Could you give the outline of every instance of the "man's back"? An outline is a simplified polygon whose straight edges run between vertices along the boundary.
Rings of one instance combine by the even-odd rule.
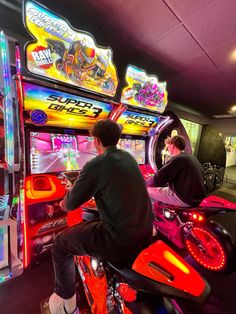
[[[160,169],[155,177],[155,181],[158,186],[163,186],[168,183],[170,187],[173,191],[181,200],[187,204],[194,206],[201,202],[201,200],[205,197],[204,186],[203,170],[199,161],[193,156],[183,152],[173,157]]]
[[[146,187],[146,185],[137,163],[131,155],[125,151],[120,150],[115,147],[110,147],[103,154],[98,156],[89,162],[84,168],[78,181],[82,180],[85,187],[89,185],[89,189],[92,196],[94,196],[98,209],[100,213],[101,219],[112,238],[120,244],[128,244],[133,242],[144,235],[151,230],[154,218],[150,199]],[[78,202],[78,193],[74,197]],[[82,184],[76,183],[81,186]]]

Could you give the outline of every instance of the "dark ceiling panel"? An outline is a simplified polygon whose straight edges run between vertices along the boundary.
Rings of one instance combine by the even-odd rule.
[[[203,10],[199,11],[199,13],[190,18],[185,24],[190,31],[193,35],[206,50],[214,48],[223,44],[221,43],[232,42],[232,40],[235,44],[236,36],[236,0],[229,0],[225,1],[219,0],[208,6]]]
[[[202,50],[195,41],[186,30],[183,26],[180,26],[172,32],[168,34],[164,37],[156,44],[151,47],[156,51],[156,55],[160,56],[164,62],[168,62],[171,66],[176,67],[181,69],[188,65],[194,59],[198,56],[202,54]]]
[[[215,0],[196,0],[198,1],[190,0],[165,0],[165,1],[167,4],[175,13],[181,20],[185,20],[189,18],[191,16],[197,13],[202,10],[205,10],[206,6],[207,6],[213,2],[217,1]]]
[[[235,83],[236,81],[236,62],[232,57],[232,53],[236,48],[236,37],[233,43],[226,42],[228,43],[223,42],[221,46],[218,46],[211,49],[208,49],[208,53],[211,58],[215,63],[217,67],[222,72],[225,77],[229,82],[233,89],[234,88],[236,93]]]
[[[173,29],[179,25],[179,21],[167,7],[162,0],[150,0],[146,1],[140,0],[133,1],[124,1],[119,5],[118,9],[114,12],[113,17],[112,23],[118,24],[122,27],[122,31],[131,34],[140,44],[149,46],[153,43],[157,41],[168,32]],[[109,20],[110,24],[112,22]]]
[[[27,33],[23,25],[21,16],[19,12],[16,12],[12,10],[10,10],[6,7],[1,4],[0,5],[0,30],[3,28],[8,30],[14,33],[16,30],[17,28],[18,33],[21,34],[26,35]]]

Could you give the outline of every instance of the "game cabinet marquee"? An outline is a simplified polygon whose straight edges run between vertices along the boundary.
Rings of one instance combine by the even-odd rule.
[[[118,78],[116,69],[112,59],[113,54],[111,48],[104,48],[97,45],[92,35],[86,32],[73,29],[66,20],[36,2],[26,0],[24,3],[24,13],[23,17],[25,26],[29,33],[35,40],[27,44],[25,48],[26,54],[26,60],[27,70],[34,74],[51,80],[55,80],[72,85],[91,92],[113,97],[115,96],[118,84]]]

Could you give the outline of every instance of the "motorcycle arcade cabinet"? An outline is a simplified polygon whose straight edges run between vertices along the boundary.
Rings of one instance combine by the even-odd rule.
[[[20,190],[20,225],[22,229],[23,250],[23,259],[25,268],[49,250],[57,233],[67,226],[81,221],[80,211],[75,211],[67,214],[62,211],[59,204],[67,191],[62,174],[77,175],[86,162],[95,156],[96,152],[88,131],[98,119],[115,117],[118,106],[105,99],[83,92],[78,93],[78,88],[97,94],[114,97],[118,83],[115,67],[112,62],[112,49],[98,47],[90,34],[74,30],[65,20],[35,2],[24,1],[24,23],[30,34],[34,37],[36,41],[26,44],[26,67],[29,73],[41,78],[39,79],[23,77],[18,69],[15,81],[19,110],[19,130],[21,141],[20,157],[21,163],[19,174],[21,183]],[[19,60],[19,47],[17,47],[17,55]],[[61,84],[56,86],[55,81]],[[64,49],[62,54],[60,48]]]
[[[119,147],[130,152],[135,158],[140,166],[140,169],[145,179],[148,179],[149,177],[154,175],[156,169],[154,152],[156,143],[156,139],[159,133],[169,125],[173,121],[167,116],[162,115],[167,104],[167,99],[166,82],[158,82],[158,77],[147,75],[145,71],[129,64],[126,73],[126,81],[128,85],[123,90],[121,99],[121,103],[127,105],[127,110],[123,112],[117,121],[119,123],[123,126],[122,138],[119,142]]]
[[[18,246],[19,241],[18,236],[20,221],[19,209],[20,211],[19,189],[17,184],[20,164],[19,153],[19,142],[17,125],[16,121],[17,113],[17,109],[13,97],[13,85],[11,79],[11,73],[9,59],[8,39],[1,30],[0,37],[0,283],[21,274],[23,270],[23,265],[22,260],[19,255]]]

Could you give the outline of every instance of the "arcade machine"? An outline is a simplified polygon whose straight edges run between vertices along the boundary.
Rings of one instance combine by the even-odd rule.
[[[8,48],[8,42],[6,37],[2,31],[0,34],[0,283],[5,281],[22,273],[23,269],[23,264],[18,253],[18,241],[17,237],[19,225],[19,220],[17,215],[13,214],[15,210],[19,205],[19,194],[17,195],[15,183],[16,178],[15,175],[19,168],[19,157],[15,146],[13,136],[16,125],[14,122],[16,111],[13,112],[13,107],[15,110],[15,105],[12,98],[13,93],[10,68]],[[17,143],[17,136],[16,134],[15,143]]]
[[[159,82],[157,77],[152,75],[148,75],[145,71],[132,65],[128,65],[126,73],[126,78],[127,86],[122,90],[121,103],[128,106],[128,108],[119,118],[117,122],[123,124],[123,133],[135,142],[135,137],[144,136],[145,146],[146,155],[145,162],[149,163],[140,167],[141,171],[146,174],[145,177],[148,177],[150,171],[158,169],[167,161],[165,147],[165,140],[167,137],[179,134],[185,138],[186,142],[186,146],[185,151],[191,154],[191,146],[190,141],[185,129],[180,120],[172,111],[165,111],[167,103],[167,99],[166,82]],[[127,145],[121,146],[122,148],[127,149]]]
[[[63,19],[39,4],[31,1],[24,1],[24,23],[29,33],[34,37],[34,41],[26,44],[26,68],[32,77],[26,77],[21,74],[20,59],[20,49],[16,45],[16,54],[17,74],[14,79],[15,95],[15,100],[12,113],[15,117],[14,132],[7,132],[6,136],[12,135],[13,151],[19,145],[19,168],[16,175],[19,188],[14,190],[16,195],[18,191],[18,202],[15,215],[18,219],[18,257],[22,260],[25,268],[38,259],[49,250],[57,233],[68,226],[76,223],[81,220],[79,210],[67,214],[62,212],[59,205],[67,190],[64,180],[64,175],[77,175],[85,163],[96,155],[95,150],[88,131],[98,119],[111,118],[115,119],[122,112],[123,107],[110,100],[100,97],[115,97],[118,81],[116,70],[112,60],[112,52],[110,48],[104,48],[97,46],[92,36],[85,32],[75,30]],[[13,103],[14,88],[9,99],[9,104]],[[15,138],[19,136],[19,143]],[[92,200],[87,206],[91,206]]]
[[[128,85],[123,90],[121,99],[121,103],[127,106],[127,110],[123,112],[116,122],[120,123],[123,127],[123,134],[119,143],[119,147],[130,152],[136,159],[140,166],[140,169],[145,179],[153,175],[156,169],[155,156],[154,152],[155,148],[157,135],[161,133],[166,127],[172,123],[172,119],[167,116],[162,115],[167,104],[167,99],[166,82],[158,82],[158,77],[147,75],[145,71],[129,64],[126,73],[126,81]]]

